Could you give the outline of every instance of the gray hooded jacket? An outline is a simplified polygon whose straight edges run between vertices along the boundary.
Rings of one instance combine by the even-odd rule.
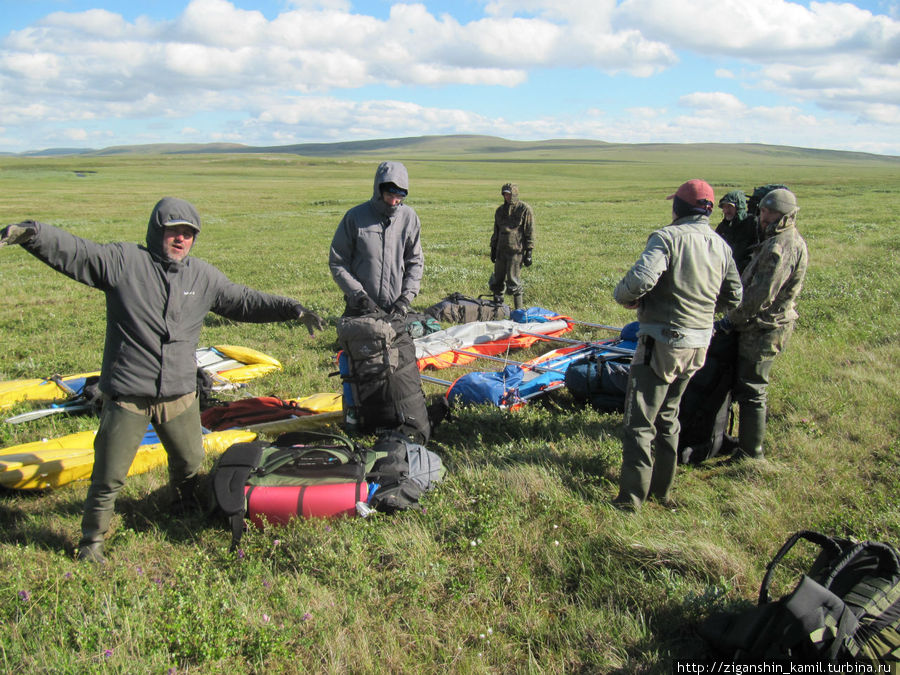
[[[402,203],[392,208],[383,201],[379,185],[390,182],[408,191],[408,173],[402,163],[389,161],[380,164],[375,175],[372,199],[348,210],[337,227],[330,249],[329,264],[333,278],[348,300],[362,290],[382,309],[387,310],[401,298],[409,305],[419,292],[424,270],[424,258],[420,238],[421,225],[417,214],[411,207]]]
[[[144,396],[156,398],[184,395],[196,389],[196,350],[203,321],[209,310],[237,321],[266,322],[297,318],[296,300],[262,293],[229,281],[222,272],[202,260],[188,256],[180,262],[171,261],[162,254],[164,223],[191,222],[199,232],[200,220],[192,205],[180,199],[164,198],[155,207],[149,221],[145,247],[130,243],[97,244],[46,224],[35,223],[36,233],[23,247],[48,265],[75,280],[103,291],[106,297],[107,321],[100,389],[109,396]]]

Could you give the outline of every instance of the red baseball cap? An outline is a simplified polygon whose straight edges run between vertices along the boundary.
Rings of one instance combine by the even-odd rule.
[[[670,200],[677,196],[681,200],[692,206],[699,206],[708,201],[710,205],[715,203],[714,192],[711,186],[706,182],[700,179],[692,179],[682,184],[675,193],[666,198]]]

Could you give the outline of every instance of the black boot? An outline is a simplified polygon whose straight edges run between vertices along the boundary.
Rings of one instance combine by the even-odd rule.
[[[77,560],[97,564],[106,564],[107,560],[103,554],[103,541],[86,541],[82,540],[79,545],[78,551],[76,557]]]

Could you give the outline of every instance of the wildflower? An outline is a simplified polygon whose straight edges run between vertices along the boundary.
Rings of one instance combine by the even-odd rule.
[[[276,547],[280,546],[281,542],[280,539],[275,539],[273,542],[273,546]]]
[[[486,637],[485,633],[480,633],[479,635],[479,639],[484,640]]]
[[[243,549],[238,549],[237,554],[238,559],[243,559],[245,556]]]
[[[113,650],[111,649],[105,649],[103,653],[104,658],[110,658],[113,654]]]
[[[271,619],[270,615],[264,614],[262,616],[263,623],[269,623],[269,622]]]
[[[172,667],[168,669],[167,674],[168,675],[177,675],[177,669],[176,667]]]
[[[307,621],[311,619],[312,617],[311,613],[307,612],[301,617],[302,622],[303,621]]]
[[[474,540],[473,539],[470,543],[470,546],[473,547],[477,546],[477,542]]]
[[[271,587],[271,583],[267,580],[263,580],[262,585],[267,589]]]
[[[554,546],[559,546],[560,544],[561,543],[557,540],[554,540]]]
[[[19,590],[18,592],[18,596],[23,602],[27,602],[30,601],[31,597],[30,592],[26,590]]]
[[[141,566],[137,566],[136,569],[136,573],[139,575],[143,575],[143,569]]]
[[[67,572],[64,576],[64,578],[68,580],[72,578],[72,574],[71,572]]]

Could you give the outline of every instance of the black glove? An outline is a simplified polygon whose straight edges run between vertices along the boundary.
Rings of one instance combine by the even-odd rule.
[[[714,333],[729,334],[735,329],[731,321],[726,317],[722,317],[724,318],[714,321],[713,328]]]
[[[36,234],[36,228],[33,221],[26,221],[21,223],[8,225],[0,231],[0,246],[22,244],[26,243]]]
[[[490,259],[492,263],[495,263],[497,258],[497,252],[496,247],[491,247],[490,254]]]
[[[524,252],[522,263],[526,267],[530,267],[533,261],[532,258],[532,250],[528,250]]]
[[[401,298],[394,302],[390,309],[390,313],[393,317],[400,318],[405,318],[409,311],[410,307],[407,301]]]
[[[310,336],[314,336],[314,330],[322,331],[325,327],[325,323],[317,314],[307,309],[302,304],[297,303],[294,308],[296,314],[296,318],[304,324],[309,332]]]
[[[379,309],[378,305],[371,299],[365,291],[360,290],[352,297],[351,304],[355,311],[361,314],[368,314],[377,312]]]

